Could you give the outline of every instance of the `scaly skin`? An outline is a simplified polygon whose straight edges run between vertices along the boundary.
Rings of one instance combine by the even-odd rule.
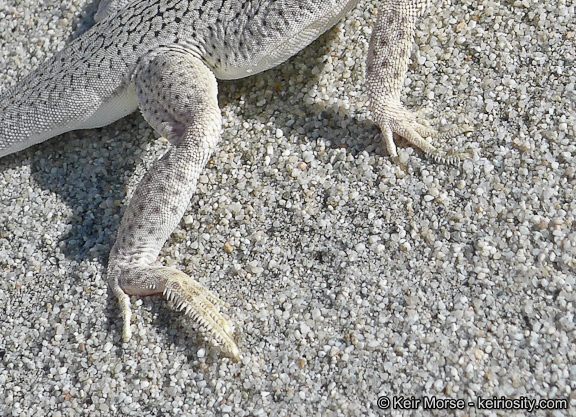
[[[172,147],[144,177],[134,192],[119,229],[117,239],[110,254],[108,273],[109,284],[120,302],[124,321],[123,338],[129,341],[131,313],[129,295],[162,294],[178,308],[209,331],[235,359],[240,357],[231,325],[217,310],[219,300],[198,282],[176,269],[154,265],[161,248],[178,224],[195,190],[197,181],[219,140],[221,120],[217,99],[217,79],[242,78],[274,67],[302,49],[337,22],[359,0],[104,0],[96,16],[97,25],[0,96],[0,158],[68,131],[105,126],[139,108],[150,125],[171,142]],[[367,63],[366,81],[374,119],[381,129],[390,155],[397,158],[393,135],[398,134],[433,157],[450,161],[467,155],[440,152],[426,139],[443,136],[433,129],[417,122],[415,115],[402,106],[400,96],[413,40],[416,20],[430,0],[388,0],[382,2],[371,40]],[[465,131],[464,126],[449,134]]]

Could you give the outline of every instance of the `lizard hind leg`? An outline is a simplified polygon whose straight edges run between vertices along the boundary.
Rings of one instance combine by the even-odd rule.
[[[430,2],[429,0],[391,0],[381,5],[371,38],[366,65],[366,82],[373,118],[381,129],[388,152],[392,158],[397,159],[398,155],[394,141],[394,134],[400,136],[436,160],[455,163],[472,155],[471,151],[445,151],[437,149],[432,143],[432,139],[446,139],[473,130],[468,126],[464,125],[443,133],[418,120],[424,112],[413,112],[406,109],[400,101],[400,94],[404,81],[414,38],[416,20]]]
[[[232,356],[239,359],[239,351],[232,337],[232,326],[218,311],[219,300],[198,282],[177,269],[153,265],[162,247],[181,219],[196,188],[196,184],[201,172],[212,153],[219,139],[221,124],[221,116],[217,101],[217,86],[214,74],[193,54],[180,48],[164,47],[149,56],[144,57],[134,70],[132,78],[139,106],[145,119],[160,133],[171,141],[172,147],[144,176],[134,192],[120,226],[117,239],[110,255],[108,270],[109,284],[120,302],[124,323],[123,339],[127,340],[131,337],[130,322],[131,315],[129,295],[147,295],[161,293],[180,310],[214,336]]]

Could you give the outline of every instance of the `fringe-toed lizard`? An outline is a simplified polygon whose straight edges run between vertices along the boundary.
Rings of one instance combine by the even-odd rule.
[[[308,45],[357,4],[359,0],[103,0],[96,17],[96,25],[0,96],[0,157],[13,153],[68,131],[100,127],[111,123],[139,109],[153,128],[171,142],[172,147],[145,175],[136,189],[123,218],[109,259],[108,280],[122,307],[124,341],[131,338],[131,312],[129,295],[162,294],[179,309],[206,329],[237,359],[240,355],[230,324],[215,307],[220,301],[199,283],[179,270],[154,264],[162,247],[179,222],[194,192],[201,172],[215,148],[220,136],[221,116],[217,100],[217,79],[238,79],[264,71],[281,63]],[[466,155],[441,152],[426,139],[456,134],[465,131],[465,126],[443,135],[416,120],[415,114],[402,107],[400,96],[414,36],[416,18],[424,11],[430,0],[382,0],[371,39],[366,70],[366,82],[373,118],[381,129],[389,154],[396,158],[395,133],[437,159],[456,160]]]

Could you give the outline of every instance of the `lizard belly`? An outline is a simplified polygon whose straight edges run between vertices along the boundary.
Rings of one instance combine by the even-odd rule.
[[[136,98],[133,87],[129,86],[107,100],[91,115],[86,119],[80,122],[74,129],[88,129],[102,127],[114,122],[132,113],[139,107]]]

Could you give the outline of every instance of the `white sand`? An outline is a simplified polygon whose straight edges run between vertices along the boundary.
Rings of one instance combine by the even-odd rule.
[[[408,146],[399,149],[406,173],[382,151],[378,130],[370,121],[363,81],[364,60],[377,0],[365,0],[340,25],[283,66],[254,78],[221,84],[220,101],[224,117],[223,139],[181,224],[164,249],[160,261],[188,271],[229,303],[223,310],[236,326],[243,363],[234,363],[159,298],[135,299],[134,337],[128,345],[120,343],[120,310],[106,283],[105,264],[118,227],[126,192],[132,192],[143,172],[167,148],[138,113],[100,130],[73,132],[0,160],[0,416],[156,415],[205,416],[313,416],[447,415],[446,410],[377,409],[378,396],[465,399],[465,407],[453,415],[526,415],[526,410],[481,410],[467,403],[484,397],[571,400],[570,410],[538,410],[534,416],[576,415],[575,283],[576,249],[575,88],[576,22],[573,2],[448,0],[434,7],[420,23],[403,101],[412,108],[428,105],[441,125],[467,121],[478,126],[473,134],[450,141],[456,148],[474,148],[477,158],[454,167],[434,162]],[[92,23],[93,4],[77,1],[0,0],[0,90],[7,87]]]

